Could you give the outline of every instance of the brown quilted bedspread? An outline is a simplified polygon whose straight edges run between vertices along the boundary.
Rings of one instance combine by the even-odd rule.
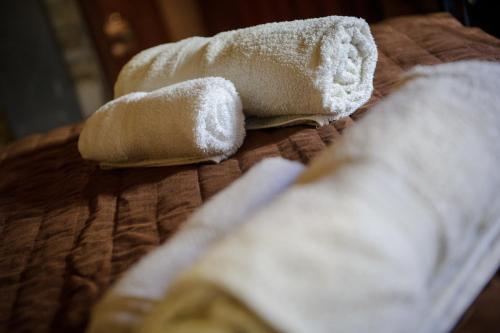
[[[475,28],[466,28],[446,14],[434,14],[428,16],[397,18],[373,26],[373,33],[379,48],[379,59],[375,79],[375,91],[369,103],[349,118],[321,128],[293,127],[249,132],[243,148],[232,158],[217,165],[206,164],[186,166],[104,171],[80,158],[76,143],[81,125],[61,128],[47,134],[31,136],[0,150],[0,331],[46,332],[59,331],[81,332],[85,329],[91,307],[109,286],[138,259],[171,237],[182,222],[202,203],[236,179],[258,161],[268,156],[281,156],[306,163],[327,145],[338,138],[344,128],[355,123],[368,108],[389,92],[403,71],[417,64],[427,65],[466,59],[500,60],[500,41]],[[497,274],[470,309],[456,330],[458,332],[499,332],[500,320],[495,318],[500,308],[500,275]]]

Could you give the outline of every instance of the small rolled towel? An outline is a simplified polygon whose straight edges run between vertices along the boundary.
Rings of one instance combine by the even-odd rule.
[[[500,101],[500,64],[464,62],[416,69],[401,88],[379,104],[357,125],[348,130],[339,144],[321,155],[300,177],[298,183],[250,218],[244,225],[213,247],[192,267],[174,282],[164,298],[145,319],[140,332],[286,332],[290,333],[371,332],[448,332],[498,266],[500,259]]]
[[[221,76],[233,82],[241,97],[245,114],[250,117],[247,121],[247,128],[260,128],[299,123],[311,122],[321,124],[349,115],[367,101],[371,95],[373,76],[377,59],[377,50],[368,25],[362,18],[331,16],[322,18],[266,24],[238,30],[220,33],[210,38],[194,37],[177,42],[161,45],[139,53],[122,69],[115,86],[115,97],[133,92],[154,90],[167,85],[198,77],[209,76]]]
[[[96,161],[104,168],[174,165],[195,163],[203,161],[212,161],[219,162],[234,153],[242,144],[245,134],[243,113],[240,99],[232,83],[222,78],[208,77],[183,82],[149,92],[138,92],[122,96],[104,105],[87,120],[79,138],[78,147],[83,158]]]
[[[140,325],[145,314],[161,299],[168,288],[177,275],[196,261],[210,246],[247,220],[252,214],[271,202],[288,187],[292,184],[304,168],[302,164],[279,158],[269,158],[259,163],[226,189],[212,198],[184,224],[178,232],[164,244],[142,259],[121,278],[106,294],[93,310],[88,333],[121,333],[132,332]],[[226,204],[231,201],[231,205]]]

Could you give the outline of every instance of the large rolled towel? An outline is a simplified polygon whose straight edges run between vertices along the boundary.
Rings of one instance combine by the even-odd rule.
[[[259,128],[303,122],[312,122],[321,124],[349,115],[368,100],[372,91],[372,81],[377,59],[377,50],[368,25],[362,18],[331,16],[323,18],[266,24],[218,34],[210,38],[194,37],[177,42],[161,45],[139,53],[122,69],[115,86],[115,97],[133,92],[154,90],[167,85],[198,77],[209,76],[221,76],[233,82],[242,99],[244,111],[247,116],[266,117],[262,119],[250,118],[247,122],[247,128]]]
[[[87,120],[79,138],[78,147],[83,158],[96,161],[104,168],[152,166],[186,164],[212,160],[218,162],[233,154],[242,144],[245,134],[243,113],[240,99],[232,83],[222,78],[208,77],[183,82],[149,92],[137,92],[122,96],[104,105]]]
[[[500,260],[500,110],[500,64],[465,62],[415,69],[401,88],[376,106],[358,125],[347,131],[340,144],[325,152],[300,178],[298,183],[254,216],[238,230],[216,245],[195,265],[181,276],[166,293],[165,299],[154,308],[145,320],[141,332],[286,332],[290,333],[355,332],[448,332],[464,310],[498,267]]]
[[[122,333],[133,332],[142,322],[143,317],[151,310],[155,303],[161,300],[165,292],[177,275],[196,261],[210,246],[247,220],[252,214],[271,202],[288,187],[292,184],[304,168],[302,164],[279,158],[269,158],[252,167],[248,172],[222,192],[212,198],[184,224],[178,232],[163,245],[142,259],[121,278],[106,294],[93,310],[91,321],[87,333]],[[233,200],[238,197],[238,201]],[[231,205],[226,204],[231,201]]]

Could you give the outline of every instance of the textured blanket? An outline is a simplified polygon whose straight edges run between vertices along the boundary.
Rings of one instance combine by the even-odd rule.
[[[447,14],[392,19],[371,27],[378,49],[379,57],[374,84],[374,94],[367,104],[350,117],[321,128],[294,127],[250,132],[239,152],[230,159],[218,165],[206,164],[178,167],[167,167],[147,169],[100,170],[96,165],[82,161],[76,145],[81,125],[65,127],[47,134],[31,136],[0,150],[0,295],[0,331],[33,331],[42,332],[61,331],[82,332],[87,324],[91,307],[123,272],[148,252],[170,238],[196,207],[236,179],[250,167],[265,157],[276,156],[307,162],[341,134],[344,128],[351,125],[392,89],[402,71],[419,64],[433,64],[468,59],[500,60],[500,41],[475,28],[465,28]],[[500,306],[500,278],[496,277],[472,307],[456,331],[461,332],[494,332],[498,327],[497,310]]]

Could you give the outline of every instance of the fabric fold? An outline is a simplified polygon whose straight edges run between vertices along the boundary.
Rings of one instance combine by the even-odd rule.
[[[115,97],[138,91],[150,91],[188,79],[207,76],[221,76],[233,82],[241,97],[246,116],[262,118],[252,124],[251,128],[261,128],[285,125],[292,123],[322,123],[348,116],[368,100],[373,88],[373,76],[377,59],[377,49],[368,25],[362,18],[331,16],[323,18],[266,24],[238,30],[224,32],[209,38],[193,37],[178,42],[161,45],[139,53],[122,69],[115,86]]]
[[[138,167],[188,164],[206,161],[219,162],[231,155],[242,145],[245,135],[244,118],[240,99],[232,83],[222,78],[208,77],[186,81],[149,92],[139,92],[127,94],[104,105],[87,120],[79,138],[78,147],[83,158],[99,162],[102,168]]]
[[[460,62],[432,67],[417,67],[398,90],[382,101],[357,125],[347,130],[341,142],[323,153],[299,178],[294,186],[250,218],[243,226],[215,245],[194,265],[175,281],[162,300],[146,316],[140,332],[292,332],[447,332],[498,267],[500,260],[498,248],[495,244],[499,230],[500,175],[497,170],[500,163],[500,99],[496,89],[500,84],[500,65],[480,62]],[[228,318],[220,311],[227,308],[244,315]]]

